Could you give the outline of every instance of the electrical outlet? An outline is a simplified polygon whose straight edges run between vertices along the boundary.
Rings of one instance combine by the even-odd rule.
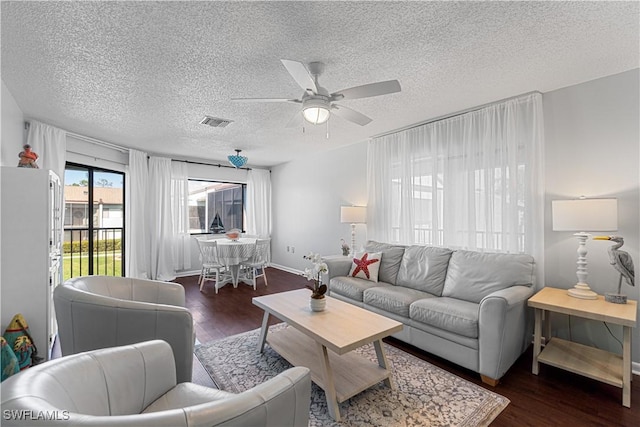
[[[287,246],[286,249],[287,252],[290,252],[290,246]]]
[[[291,252],[294,253],[295,253],[295,248],[293,245],[291,248]]]

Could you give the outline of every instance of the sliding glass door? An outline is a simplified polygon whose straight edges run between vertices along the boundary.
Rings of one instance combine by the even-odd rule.
[[[64,279],[85,275],[97,275],[124,276],[124,238],[125,234],[124,223],[125,204],[124,189],[124,173],[71,163],[67,163],[65,171],[65,187],[64,191],[65,201],[63,256],[63,271]]]

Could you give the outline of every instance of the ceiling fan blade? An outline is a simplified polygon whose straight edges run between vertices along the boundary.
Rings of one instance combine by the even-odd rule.
[[[332,105],[332,113],[344,119],[352,122],[362,126],[366,125],[373,120],[365,115],[347,107],[335,105]]]
[[[287,70],[301,88],[306,91],[308,90],[312,90],[314,94],[318,91],[316,84],[313,78],[305,66],[305,65],[297,61],[281,59],[281,61]]]
[[[301,103],[302,101],[298,99],[276,98],[233,98],[230,100],[240,102],[265,102],[269,103],[284,102]]]
[[[388,81],[378,82],[350,88],[339,91],[331,94],[331,101],[346,99],[354,99],[378,96],[402,91],[398,80],[390,80]]]
[[[302,116],[301,112],[298,111],[290,120],[286,125],[286,128],[294,128],[302,126]]]

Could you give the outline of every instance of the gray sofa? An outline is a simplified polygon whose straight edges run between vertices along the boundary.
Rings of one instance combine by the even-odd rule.
[[[308,426],[311,382],[309,369],[295,366],[246,391],[236,394],[199,385],[189,382],[177,383],[172,348],[163,340],[154,340],[135,344],[90,351],[63,357],[35,366],[9,378],[1,383],[1,407],[3,414],[2,425],[21,426],[169,426],[173,427],[202,426],[283,426],[304,427]]]
[[[381,252],[378,282],[349,276],[352,257],[327,257],[330,296],[356,305],[402,322],[404,330],[392,336],[478,373],[486,384],[495,385],[510,367],[527,348],[531,341],[531,323],[526,301],[534,294],[534,261],[531,256],[522,254],[485,253],[428,246],[402,246],[369,241],[365,247],[366,252]]]

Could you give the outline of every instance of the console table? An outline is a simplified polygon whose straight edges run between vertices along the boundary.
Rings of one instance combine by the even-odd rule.
[[[535,320],[534,343],[532,373],[537,375],[539,371],[539,363],[544,363],[615,386],[622,388],[622,405],[630,408],[631,400],[631,330],[636,326],[637,302],[629,300],[627,304],[616,304],[607,302],[600,294],[596,300],[581,299],[569,296],[566,289],[559,289],[546,287],[528,300],[528,306],[535,308]],[[550,313],[558,313],[621,325],[623,329],[623,347],[621,355],[551,336]],[[543,311],[546,317],[545,345],[542,351],[542,323]]]

